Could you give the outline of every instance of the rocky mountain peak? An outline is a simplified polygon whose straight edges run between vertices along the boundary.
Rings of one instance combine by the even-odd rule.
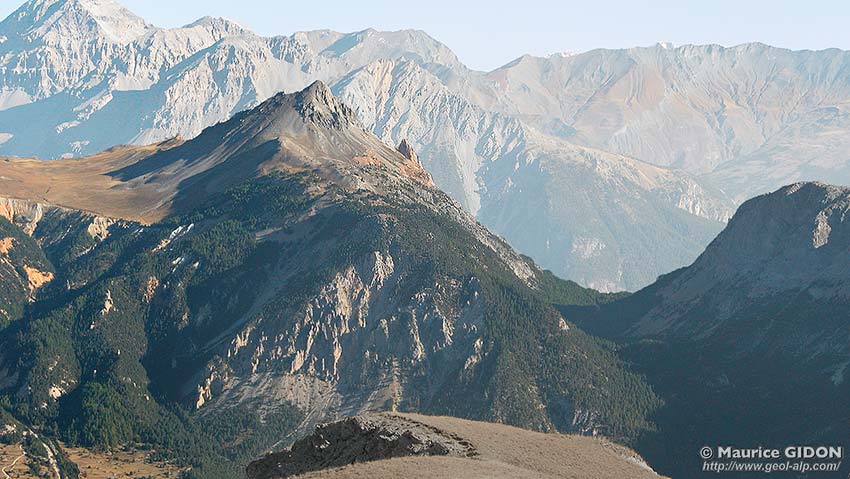
[[[222,34],[235,35],[247,33],[252,31],[238,22],[227,18],[221,17],[204,16],[182,28],[187,29],[201,27],[210,31]]]
[[[271,171],[313,170],[325,185],[331,183],[356,191],[365,190],[381,193],[397,188],[400,184],[433,187],[432,177],[419,163],[400,153],[360,126],[352,110],[336,98],[325,84],[317,81],[297,93],[280,93],[250,110],[246,110],[227,121],[206,129],[198,136],[187,141],[179,135],[146,147],[117,147],[80,160],[98,165],[81,177],[76,173],[65,179],[67,187],[55,188],[45,200],[50,203],[67,204],[76,209],[101,212],[105,215],[149,222],[154,222],[173,212],[196,206],[197,199]],[[0,189],[19,176],[42,176],[21,163],[9,161],[0,168]],[[123,182],[122,189],[134,199],[125,203],[130,207],[114,209],[108,197],[114,194],[101,187],[115,180]],[[86,184],[87,198],[70,199],[73,189]],[[36,170],[52,168],[50,162],[31,164]],[[14,197],[20,191],[11,186],[5,192]],[[415,158],[409,145],[406,151]]]
[[[355,112],[337,99],[325,83],[317,80],[305,89],[295,94],[294,99],[294,106],[304,120],[320,126],[337,129],[342,129],[352,126],[359,125]]]
[[[406,139],[402,139],[402,140],[396,149],[407,161],[402,165],[402,169],[407,175],[417,179],[423,183],[430,186],[436,186],[430,173],[423,165],[416,152]]]

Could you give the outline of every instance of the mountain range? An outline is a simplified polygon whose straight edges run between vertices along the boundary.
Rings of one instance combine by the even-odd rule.
[[[793,52],[753,43],[736,47],[662,45],[624,50],[597,50],[571,56],[523,57],[489,73],[467,69],[448,48],[420,31],[338,33],[330,31],[300,32],[288,37],[264,38],[233,22],[209,17],[175,30],[155,28],[111,0],[31,0],[0,24],[2,67],[0,71],[0,154],[49,158],[94,154],[117,143],[150,144],[179,135],[186,138],[282,91],[297,91],[319,78],[356,111],[361,122],[382,139],[393,144],[409,140],[438,185],[495,232],[553,272],[601,290],[639,289],[665,272],[692,262],[743,200],[798,180],[849,181],[845,146],[848,54],[839,50]],[[623,236],[623,229],[641,233]]]
[[[420,31],[338,33],[329,31],[302,32],[286,37],[264,38],[231,21],[207,18],[178,29],[154,28],[110,0],[30,1],[0,24],[2,67],[1,154],[53,158],[93,154],[118,143],[151,144],[178,136],[188,138],[282,91],[298,91],[319,78],[356,112],[361,123],[391,145],[408,140],[437,184],[492,230],[554,273],[603,290],[639,289],[664,273],[693,261],[743,200],[794,181],[815,179],[838,183],[848,181],[842,144],[848,56],[843,51],[794,52],[752,43],[736,47],[662,45],[624,50],[596,50],[574,56],[523,57],[489,73],[466,68],[449,49]],[[624,236],[621,228],[641,232]]]

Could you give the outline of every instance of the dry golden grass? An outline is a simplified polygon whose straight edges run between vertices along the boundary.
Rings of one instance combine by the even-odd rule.
[[[177,478],[180,472],[179,468],[170,464],[147,461],[145,452],[137,451],[96,452],[80,448],[70,448],[63,445],[63,450],[71,461],[79,467],[81,479],[149,478],[160,479]],[[0,479],[40,479],[29,470],[29,458],[24,455],[19,445],[0,445]]]
[[[659,478],[656,474],[639,466],[631,458],[639,458],[637,454],[629,449],[604,439],[584,436],[540,433],[499,424],[478,422],[446,417],[436,417],[405,413],[403,416],[469,440],[479,452],[483,460],[511,466],[529,472],[525,477],[552,477],[589,479],[618,478]]]
[[[0,197],[27,200],[115,217],[147,222],[159,219],[163,213],[156,210],[161,206],[162,193],[145,186],[129,188],[123,182],[108,174],[173,146],[173,142],[164,144],[139,147],[117,147],[90,157],[55,161],[21,158],[0,158]]]
[[[0,470],[3,470],[0,474],[0,479],[38,479],[30,473],[27,464],[27,459],[19,445],[0,445]]]
[[[63,449],[70,460],[77,464],[81,479],[141,478],[146,477],[157,479],[175,478],[179,476],[180,469],[174,465],[149,461],[146,458],[146,453],[142,451],[95,452],[81,448],[71,448],[63,445]]]

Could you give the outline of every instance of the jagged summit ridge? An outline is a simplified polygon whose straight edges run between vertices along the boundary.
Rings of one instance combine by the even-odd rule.
[[[341,130],[353,127],[364,130],[352,109],[338,99],[324,82],[317,80],[302,90],[293,93],[281,92],[276,94],[253,109],[246,110],[237,115],[237,117],[248,117],[261,116],[272,122],[284,119],[294,111],[305,124],[327,129]]]

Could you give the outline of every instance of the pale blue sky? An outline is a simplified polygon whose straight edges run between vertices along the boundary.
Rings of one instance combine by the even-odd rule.
[[[419,0],[406,2],[383,0],[236,0],[120,0],[126,7],[158,26],[180,26],[206,15],[231,18],[264,35],[287,34],[301,30],[328,28],[344,32],[357,31],[370,27],[382,30],[413,28],[424,30],[453,49],[466,64],[477,69],[493,69],[525,53],[544,55],[562,51],[584,51],[598,47],[615,48],[654,44],[659,41],[668,41],[677,45],[687,43],[718,43],[726,46],[753,41],[796,49],[850,48],[850,1],[795,0],[751,1],[747,0],[677,1],[603,0],[566,1],[524,0],[506,3],[471,0]],[[24,0],[0,0],[0,15],[4,18],[21,4]]]

